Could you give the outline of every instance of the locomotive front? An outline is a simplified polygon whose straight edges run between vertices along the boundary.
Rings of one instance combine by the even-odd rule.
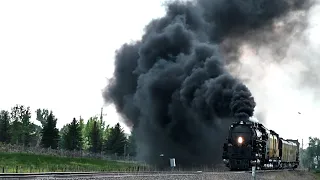
[[[228,167],[232,170],[238,169],[241,170],[248,169],[252,163],[252,160],[255,159],[252,146],[253,146],[254,138],[256,137],[256,133],[255,132],[252,128],[252,124],[249,122],[240,121],[240,122],[233,123],[230,127],[228,136],[227,141],[224,145],[223,157],[224,161]]]

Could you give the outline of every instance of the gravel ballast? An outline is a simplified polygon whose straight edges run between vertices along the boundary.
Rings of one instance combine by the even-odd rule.
[[[175,174],[162,172],[164,173],[158,174],[159,173],[153,174],[118,174],[120,175],[114,174],[109,175],[107,174],[98,174],[87,176],[69,177],[71,176],[57,177],[45,177],[31,178],[34,179],[88,179],[92,180],[94,179],[123,180],[251,180],[252,178],[251,173],[245,172],[247,173],[241,172],[222,172],[214,173],[216,172],[196,173],[177,173]],[[316,180],[317,178],[311,173],[304,171],[281,171],[277,172],[263,172],[257,173],[256,180]],[[29,179],[27,178],[21,178],[24,179]]]

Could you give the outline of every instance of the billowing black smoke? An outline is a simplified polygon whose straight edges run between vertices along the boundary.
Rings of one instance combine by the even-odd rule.
[[[114,77],[106,88],[103,95],[106,101],[114,103],[118,111],[123,117],[128,125],[132,127],[137,140],[139,158],[156,165],[161,162],[159,155],[164,154],[165,158],[175,157],[178,165],[189,166],[196,164],[213,164],[221,162],[222,143],[225,139],[228,126],[235,120],[246,120],[254,114],[255,102],[248,88],[239,80],[228,72],[226,66],[236,64],[240,53],[239,48],[244,40],[249,39],[253,42],[262,40],[258,38],[251,38],[271,27],[274,19],[283,17],[289,12],[306,9],[309,7],[305,0],[198,0],[190,2],[171,2],[167,4],[167,11],[164,17],[154,20],[147,25],[142,40],[131,44],[124,44],[116,53]]]

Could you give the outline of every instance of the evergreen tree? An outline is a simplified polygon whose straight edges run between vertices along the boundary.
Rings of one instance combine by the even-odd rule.
[[[51,111],[49,115],[47,118],[45,123],[42,123],[44,126],[41,133],[42,135],[41,142],[41,146],[45,148],[49,148],[49,147],[53,149],[57,149],[58,148],[59,136],[59,131],[56,127],[57,120],[52,113]]]
[[[107,140],[106,141],[104,147],[106,153],[112,154],[123,155],[127,144],[127,139],[123,129],[121,127],[119,123],[118,122],[115,126],[110,129],[110,133]]]
[[[84,120],[80,115],[79,125],[81,130],[82,140],[82,146],[81,144],[82,149],[86,149],[88,145],[87,145],[85,133],[85,125]]]
[[[128,152],[127,150],[128,155],[132,156],[136,156],[137,148],[135,138],[135,136],[132,132],[131,134],[128,138]]]
[[[90,151],[94,153],[96,153],[101,152],[102,144],[102,136],[99,126],[100,122],[99,124],[96,120],[95,122],[94,120],[92,128],[90,132]]]
[[[64,146],[68,143],[66,142],[65,141],[66,135],[68,131],[68,125],[70,124],[67,124],[65,125],[60,129],[59,134],[60,138],[59,143],[59,148],[63,149],[67,149],[68,148]]]
[[[111,131],[110,125],[107,125],[102,131],[102,135],[103,133],[102,138],[104,143],[108,138],[110,134],[110,130]]]
[[[0,114],[0,142],[5,143],[9,143],[10,141],[10,116],[8,111],[1,111]]]
[[[84,129],[82,130],[83,134],[83,142],[84,146],[83,148],[87,150],[90,150],[90,145],[92,144],[91,139],[91,132],[93,127],[94,121],[96,121],[99,119],[96,116],[94,117],[90,117],[87,122],[84,126]]]
[[[68,150],[81,150],[82,148],[82,133],[80,125],[75,118],[74,118],[72,122],[68,125],[68,129],[66,134],[64,134],[64,147]]]
[[[14,144],[20,144],[22,140],[22,131],[21,114],[21,108],[18,104],[11,109],[11,114],[12,124],[10,129],[11,137],[11,143]]]
[[[31,139],[32,129],[32,124],[30,121],[31,116],[30,107],[26,107],[22,105],[17,105],[12,108],[11,113],[12,122],[11,129],[11,142],[15,144],[21,144],[25,146],[28,146]]]
[[[31,142],[31,138],[33,131],[32,126],[33,128],[33,123],[30,122],[31,116],[31,114],[30,107],[26,107],[28,108],[22,109],[22,115],[21,113],[22,119],[21,118],[22,126],[22,142],[24,146],[29,146],[30,142]]]

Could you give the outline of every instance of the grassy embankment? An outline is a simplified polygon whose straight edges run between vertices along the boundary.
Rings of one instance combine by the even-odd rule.
[[[105,171],[137,171],[139,165],[139,170],[143,169],[144,166],[132,163],[119,162],[113,161],[109,161],[96,159],[80,158],[72,158],[62,157],[43,155],[38,155],[23,153],[6,153],[0,152],[0,173],[4,172],[7,173],[12,173],[19,172],[17,173],[36,172],[69,172],[76,171],[74,172]]]

